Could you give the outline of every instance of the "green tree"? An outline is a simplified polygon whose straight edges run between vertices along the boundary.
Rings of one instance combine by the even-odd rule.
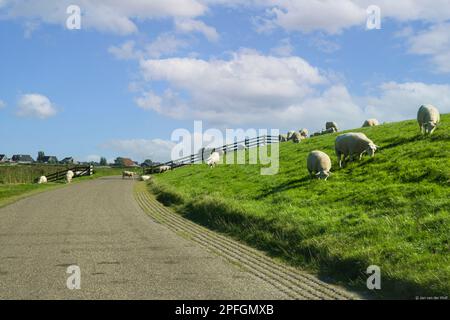
[[[105,157],[101,157],[100,160],[100,166],[107,166],[108,162],[107,164],[107,159]]]
[[[37,162],[42,163],[43,161],[43,157],[44,159],[45,155],[44,151],[39,151],[38,154],[37,158]]]

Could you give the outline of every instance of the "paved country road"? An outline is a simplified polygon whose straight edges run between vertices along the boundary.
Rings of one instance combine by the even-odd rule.
[[[0,209],[0,299],[245,299],[350,298],[350,294],[326,285],[314,278],[282,267],[255,251],[186,221],[155,202],[143,191],[134,196],[133,189],[136,182],[115,177],[110,177],[80,183],[35,195]],[[69,290],[65,284],[70,274],[66,274],[67,266],[78,265],[81,271],[81,290]]]

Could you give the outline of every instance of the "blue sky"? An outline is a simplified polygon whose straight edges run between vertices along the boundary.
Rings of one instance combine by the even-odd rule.
[[[128,156],[137,159],[167,160],[172,147],[171,134],[177,128],[192,129],[194,120],[203,120],[205,128],[276,128],[282,131],[306,127],[311,131],[320,130],[326,121],[335,120],[344,128],[359,127],[366,118],[376,117],[383,122],[414,118],[419,105],[427,103],[435,104],[442,112],[450,112],[450,1],[418,1],[397,0],[395,6],[389,1],[262,0],[244,1],[175,0],[91,1],[26,1],[0,0],[0,153],[12,154],[21,153],[36,155],[39,150],[58,157],[73,156],[79,160],[93,160],[101,156],[111,159],[117,156]],[[78,4],[82,13],[80,30],[68,30],[65,26],[68,15],[65,10],[69,4]],[[366,30],[367,7],[372,4],[381,7],[381,30]]]

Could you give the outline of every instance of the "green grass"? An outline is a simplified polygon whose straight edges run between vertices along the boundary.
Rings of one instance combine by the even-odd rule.
[[[311,138],[299,144],[288,142],[280,144],[280,172],[273,176],[261,176],[259,165],[222,165],[210,170],[205,164],[181,168],[155,177],[150,187],[161,202],[172,206],[181,214],[197,222],[246,242],[296,266],[302,267],[359,291],[367,293],[365,270],[372,264],[380,266],[382,274],[382,290],[372,293],[371,297],[392,298],[413,298],[417,296],[449,296],[450,289],[450,114],[442,115],[442,123],[432,137],[421,137],[416,121],[385,124],[377,127],[352,130],[365,133],[381,148],[374,158],[351,163],[339,170],[333,148],[336,134]],[[306,169],[306,159],[309,152],[316,149],[327,152],[333,160],[333,174],[328,181],[311,180]]]

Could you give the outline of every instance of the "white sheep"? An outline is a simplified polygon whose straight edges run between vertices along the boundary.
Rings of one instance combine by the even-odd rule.
[[[309,133],[308,129],[304,128],[300,130],[299,129],[299,133],[305,138],[307,138],[309,134]]]
[[[335,143],[335,151],[338,159],[339,165],[342,169],[342,162],[345,162],[347,157],[350,157],[350,160],[353,160],[354,156],[360,157],[358,158],[361,159],[363,154],[366,153],[371,157],[373,157],[378,147],[365,134],[361,133],[348,133],[337,136]],[[342,161],[342,155],[344,156]]]
[[[279,142],[284,142],[288,141],[287,137],[288,136],[284,134],[280,134],[279,137]]]
[[[207,160],[207,165],[212,168],[213,167],[214,167],[219,163],[220,159],[220,154],[217,152],[213,152]]]
[[[431,135],[435,130],[440,121],[440,115],[439,110],[435,107],[431,105],[423,105],[418,109],[417,119],[422,134],[427,134]]]
[[[373,119],[367,119],[364,123],[362,127],[370,127],[377,126],[379,125],[379,121],[377,119],[371,118]]]
[[[331,129],[329,128],[334,128],[336,133],[337,132],[339,131],[338,126],[336,123],[337,122],[326,122],[326,130]]]
[[[66,183],[71,183],[74,176],[74,172],[70,170],[68,170],[66,174]]]
[[[170,171],[172,169],[171,166],[166,165],[162,165],[164,166],[160,166],[158,169],[159,174],[160,173],[165,173],[163,172]]]
[[[321,179],[327,180],[331,174],[330,169],[331,171],[331,160],[329,156],[325,153],[321,151],[316,150],[309,153],[307,160],[307,168],[311,176],[315,175],[316,178]]]
[[[295,143],[300,143],[304,138],[299,132],[295,132],[293,135],[291,140]]]
[[[331,134],[337,132],[337,129],[335,127],[331,127],[329,128],[321,131],[320,135]]]
[[[46,184],[48,181],[46,177],[47,176],[41,176],[38,181],[38,184]]]
[[[151,176],[147,175],[142,175],[141,177],[140,175],[140,180],[143,181],[149,181],[151,178]]]
[[[134,174],[136,173],[129,171],[123,171],[122,174],[122,179],[126,178],[127,177],[134,178]]]
[[[289,131],[287,134],[287,141],[290,141],[292,138],[295,132],[296,131]]]

